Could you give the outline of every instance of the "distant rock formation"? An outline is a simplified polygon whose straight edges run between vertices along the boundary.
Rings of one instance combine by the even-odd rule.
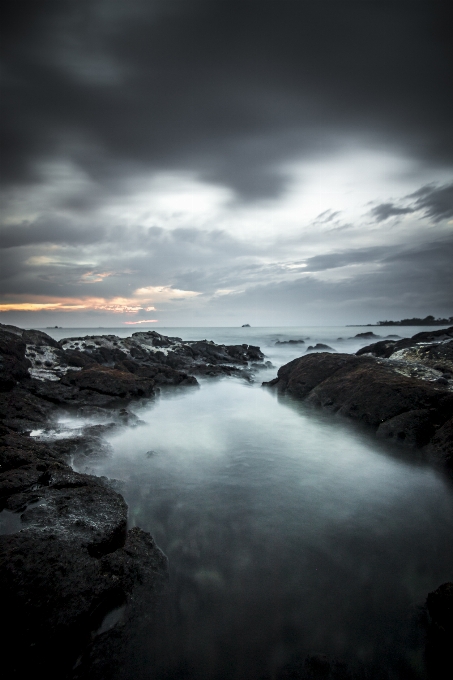
[[[372,332],[363,332],[355,335],[354,338],[362,338],[364,339],[382,337],[377,335]]]
[[[307,347],[306,352],[318,352],[323,351],[336,352],[336,350],[325,344],[321,343],[317,343],[316,345],[312,346],[311,345]]]
[[[283,341],[277,340],[275,343],[275,345],[294,344],[305,344],[305,341],[302,339],[289,339],[291,340]]]

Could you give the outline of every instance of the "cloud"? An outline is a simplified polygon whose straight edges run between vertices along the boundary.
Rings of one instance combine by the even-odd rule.
[[[426,216],[432,218],[436,222],[445,219],[453,218],[453,183],[445,186],[438,187],[434,185],[426,185],[410,195],[410,198],[416,198],[415,205],[416,209],[420,210],[424,210]]]
[[[278,196],[288,182],[280,167],[291,158],[319,157],[336,151],[353,139],[374,139],[376,143],[398,148],[427,165],[451,162],[451,87],[447,3],[330,3],[328,13],[321,3],[277,2],[243,2],[201,0],[169,3],[132,0],[127,3],[105,2],[69,3],[4,0],[3,7],[3,178],[11,186],[42,181],[43,169],[50,161],[69,161],[96,185],[95,193],[65,191],[60,205],[86,211],[100,195],[115,195],[121,182],[134,173],[189,169],[204,181],[229,187],[244,201]]]
[[[389,248],[386,246],[376,246],[368,248],[344,250],[339,252],[328,253],[308,258],[305,263],[306,271],[316,272],[345,267],[352,265],[366,264],[378,262],[382,261],[389,254]]]
[[[411,208],[403,208],[395,206],[393,203],[382,203],[371,210],[371,214],[376,218],[376,221],[381,222],[386,220],[390,217],[394,216],[398,216],[413,213],[415,210]]]

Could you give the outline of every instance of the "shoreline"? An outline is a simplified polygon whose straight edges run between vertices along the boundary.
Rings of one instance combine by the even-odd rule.
[[[453,326],[444,330],[421,332],[410,338],[380,340],[359,350],[355,355],[325,352],[303,356],[281,367],[275,379],[263,384],[312,405],[364,424],[382,440],[417,452],[453,476]]]
[[[3,361],[2,386],[1,507],[21,521],[21,530],[2,536],[2,585],[9,596],[5,603],[5,612],[10,624],[6,648],[15,649],[14,640],[21,639],[21,654],[10,659],[12,676],[42,667],[49,677],[83,678],[95,663],[105,676],[121,651],[121,639],[127,632],[128,621],[140,611],[140,593],[146,590],[152,616],[152,600],[165,585],[167,570],[166,559],[149,534],[137,528],[127,531],[127,506],[110,481],[74,471],[69,464],[70,457],[102,454],[103,434],[109,428],[134,423],[134,416],[126,406],[137,399],[152,399],[163,384],[181,388],[197,385],[197,379],[187,371],[203,376],[239,375],[249,380],[253,366],[264,367],[264,357],[258,348],[245,345],[226,347],[207,341],[185,343],[179,338],[168,338],[155,332],[135,334],[129,339],[93,335],[56,342],[43,332],[0,327],[0,336]],[[40,441],[28,434],[32,429],[50,424],[60,409],[105,415],[110,423],[86,427],[79,437]],[[378,358],[322,353],[308,355],[294,361],[318,365],[345,359],[380,367]],[[359,351],[366,354],[383,350],[383,342],[393,349],[408,339],[381,341]],[[50,653],[55,667],[48,668]],[[108,629],[110,619],[118,618]]]
[[[9,623],[5,647],[12,655],[3,661],[13,677],[21,677],[24,673],[41,669],[49,677],[81,677],[95,657],[106,673],[121,649],[121,635],[127,628],[127,621],[140,607],[140,592],[157,593],[165,584],[168,562],[150,535],[138,528],[127,530],[127,506],[121,495],[108,480],[74,471],[70,463],[74,457],[101,454],[104,446],[103,433],[113,427],[134,424],[138,419],[126,409],[132,401],[155,398],[163,385],[181,389],[198,385],[196,378],[181,368],[203,376],[239,375],[249,380],[254,366],[262,366],[264,357],[258,348],[247,346],[220,346],[208,341],[185,343],[179,338],[168,338],[157,333],[137,333],[126,339],[110,336],[89,336],[56,341],[42,331],[26,331],[12,326],[0,326],[0,351],[2,363],[0,402],[0,501],[6,532],[1,536],[0,575],[4,594],[4,613]],[[57,414],[64,410],[85,415],[94,414],[107,420],[106,424],[85,427],[79,436],[40,440],[29,435],[34,430],[55,426]],[[119,618],[109,634],[109,621],[119,610]],[[17,640],[21,641],[21,654],[16,654]]]

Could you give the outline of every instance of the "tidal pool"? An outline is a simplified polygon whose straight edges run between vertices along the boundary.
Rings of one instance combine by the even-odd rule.
[[[108,438],[114,454],[90,464],[86,471],[123,481],[122,492],[129,506],[129,523],[149,531],[169,559],[169,586],[158,613],[133,630],[123,665],[123,678],[256,680],[277,677],[310,653],[323,653],[356,667],[365,667],[372,678],[424,678],[423,643],[419,613],[428,592],[453,577],[453,495],[450,483],[429,465],[387,451],[366,432],[359,432],[348,423],[310,409],[265,387],[235,379],[203,381],[200,387],[165,393],[157,400],[135,410],[144,424],[117,432]]]

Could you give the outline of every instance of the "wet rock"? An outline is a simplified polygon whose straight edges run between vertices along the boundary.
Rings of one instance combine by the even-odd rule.
[[[321,353],[307,356],[297,359],[280,368],[276,379],[264,385],[275,386],[282,392],[312,404],[358,421],[374,429],[378,436],[409,447],[423,447],[424,454],[451,469],[452,459],[451,431],[447,423],[453,415],[453,393],[442,385],[401,374],[392,363],[387,363],[369,356],[359,356]]]
[[[278,371],[277,378],[264,385],[276,385],[281,390],[301,399],[305,398],[312,390],[335,372],[343,368],[352,368],[360,364],[360,360],[353,355],[341,354],[334,355],[326,353],[321,353],[304,356],[303,358],[297,358],[281,367]]]
[[[432,343],[437,343],[447,341],[453,339],[453,327],[427,332],[421,332],[409,338],[404,338],[400,340],[395,340],[386,339],[360,349],[356,355],[368,354],[372,354],[377,357],[388,358],[397,351],[408,348],[414,347],[421,344],[428,344],[428,353],[433,347]]]
[[[62,384],[76,387],[83,390],[83,389],[114,397],[130,399],[140,397],[151,397],[154,393],[155,380],[144,378],[135,375],[129,372],[97,365],[93,365],[81,370],[80,372],[68,372],[61,380]]]
[[[119,601],[126,604],[137,584],[146,583],[152,588],[165,572],[166,560],[149,535],[138,529],[126,532],[127,507],[122,497],[101,479],[77,473],[63,463],[56,461],[48,454],[46,445],[12,432],[4,435],[0,454],[8,452],[2,459],[4,472],[0,476],[0,501],[2,507],[20,514],[21,531],[0,537],[0,584],[3,592],[2,611],[8,622],[7,641],[1,664],[13,676],[22,677],[25,672],[45,670],[47,677],[64,677],[80,653],[91,640],[91,632],[99,627],[105,614]],[[19,638],[24,655],[15,655]]]
[[[50,418],[54,409],[53,405],[40,399],[30,391],[21,386],[15,386],[11,391],[0,393],[0,421],[5,426],[11,429],[21,431],[34,429],[49,418]],[[27,386],[31,386],[34,381],[26,379]]]
[[[302,339],[290,339],[292,340],[282,341],[277,340],[275,343],[275,345],[291,344],[305,344],[305,341]]]
[[[377,335],[373,332],[369,331],[370,332],[362,332],[355,335],[354,338],[357,338],[368,339],[382,337]]]
[[[77,355],[88,355],[91,360],[108,367],[122,367],[134,373],[144,375],[145,369],[158,365],[162,374],[162,366],[192,374],[200,371],[207,375],[206,366],[218,366],[224,364],[246,368],[249,361],[262,361],[264,357],[259,348],[245,344],[234,346],[218,345],[208,340],[192,341],[184,341],[178,337],[163,336],[155,331],[134,333],[130,338],[121,338],[109,335],[103,336],[92,336],[87,343],[88,338],[68,338],[60,341],[60,346],[64,352],[71,352]]]
[[[385,439],[390,439],[401,445],[412,447],[422,447],[429,443],[436,431],[437,413],[435,409],[416,409],[396,416],[379,425],[376,433],[378,437]]]
[[[335,352],[336,350],[325,344],[321,343],[317,343],[316,345],[312,346],[311,345],[307,347],[306,351],[308,352],[313,351],[328,351]]]
[[[25,357],[26,343],[22,341],[21,336],[4,329],[8,328],[0,324],[0,392],[8,392],[14,388],[19,381],[27,380],[30,378],[28,370],[31,366],[30,361]]]
[[[434,591],[428,594],[426,602],[426,607],[429,617],[425,654],[429,679],[434,680],[446,680],[450,678],[453,667],[453,583],[449,582],[441,585]]]
[[[109,550],[115,543],[109,542],[97,553],[75,532],[34,531],[27,529],[15,534],[3,537],[0,546],[1,561],[0,582],[5,595],[2,602],[2,611],[8,622],[2,665],[10,675],[22,678],[27,671],[53,678],[65,677],[80,655],[91,642],[92,633],[99,629],[105,616],[120,603],[126,604],[137,583],[147,583],[150,588],[155,587],[157,581],[162,580],[166,569],[166,560],[149,535],[136,528],[130,531],[122,546]],[[18,639],[23,654],[8,653],[17,649]],[[73,526],[84,536],[84,527]]]
[[[438,428],[426,448],[426,453],[431,459],[447,469],[453,470],[453,417],[445,422],[442,426]]]

